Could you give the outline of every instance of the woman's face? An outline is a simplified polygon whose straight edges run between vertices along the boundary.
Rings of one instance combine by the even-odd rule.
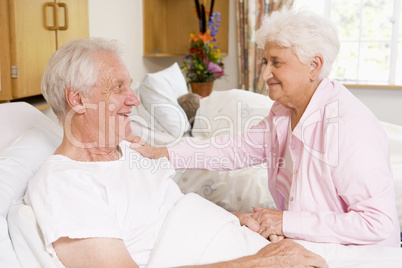
[[[283,105],[290,108],[296,107],[296,106],[305,101],[306,95],[311,87],[310,73],[311,69],[311,65],[301,63],[297,57],[290,48],[283,48],[273,43],[267,42],[265,46],[263,57],[263,62],[265,66],[263,72],[262,77],[269,87],[269,96],[272,100],[277,101]]]
[[[89,127],[88,132],[93,134],[96,133],[98,145],[101,146],[112,147],[117,146],[119,142],[131,134],[130,120],[127,115],[131,112],[132,106],[136,106],[141,103],[130,87],[132,80],[127,69],[120,58],[110,53],[100,52],[95,55],[97,62],[101,62],[100,74],[95,89],[93,89],[93,95],[87,99],[90,104],[93,108],[88,107],[87,111],[86,126]]]

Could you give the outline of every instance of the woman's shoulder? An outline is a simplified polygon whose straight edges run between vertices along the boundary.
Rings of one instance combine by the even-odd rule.
[[[386,138],[385,132],[379,120],[368,107],[339,82],[335,82],[335,91],[326,106],[330,106],[335,118],[331,119],[333,123],[337,123],[339,127],[338,130],[340,135],[347,138],[352,141],[351,137],[355,137],[356,140],[362,139],[369,140],[382,140]]]
[[[364,123],[368,123],[376,125],[378,122],[378,120],[371,110],[360,100],[347,89],[344,85],[337,81],[331,81],[333,86],[332,90],[331,95],[327,101],[326,106],[331,108],[331,110],[336,112],[337,117],[344,123],[351,123],[355,124],[359,122]]]

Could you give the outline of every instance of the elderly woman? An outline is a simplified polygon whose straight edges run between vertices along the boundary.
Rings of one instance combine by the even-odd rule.
[[[310,241],[360,245],[376,244],[397,247],[399,243],[399,228],[395,205],[392,173],[390,169],[387,137],[375,116],[341,84],[327,78],[339,49],[339,43],[335,26],[332,22],[307,11],[282,10],[266,17],[257,33],[257,44],[264,49],[263,62],[265,66],[262,75],[269,88],[269,97],[275,101],[267,118],[244,134],[232,137],[218,136],[213,142],[207,141],[199,143],[180,143],[167,149],[150,147],[141,140],[131,147],[148,157],[168,156],[175,168],[189,168],[223,170],[237,169],[260,163],[268,163],[268,187],[279,210],[254,208],[255,214],[237,213],[243,224],[275,241],[282,236]]]
[[[168,212],[183,195],[172,179],[175,173],[171,166],[158,163],[152,166],[147,159],[146,167],[141,166],[142,158],[138,153],[130,149],[128,141],[123,141],[131,132],[128,116],[133,106],[141,104],[130,87],[131,79],[128,71],[120,57],[115,43],[99,39],[92,40],[75,40],[68,43],[58,50],[49,61],[44,74],[42,84],[42,92],[65,129],[62,142],[53,155],[44,162],[30,182],[25,197],[25,202],[32,206],[44,239],[46,250],[67,267],[145,267]],[[208,267],[225,267],[225,265],[241,265],[250,266],[255,263],[296,265],[300,263],[313,266],[327,266],[322,258],[288,239],[282,245],[269,244],[261,249],[254,255],[214,265]]]

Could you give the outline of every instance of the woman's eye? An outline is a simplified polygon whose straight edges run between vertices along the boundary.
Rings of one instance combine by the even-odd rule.
[[[281,64],[281,62],[277,61],[273,61],[273,66],[275,67],[279,67]]]
[[[267,60],[263,58],[262,61],[262,65],[266,65],[267,64]]]

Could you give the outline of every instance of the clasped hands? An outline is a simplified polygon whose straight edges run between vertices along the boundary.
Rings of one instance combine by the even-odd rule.
[[[274,209],[262,208],[257,208],[253,207],[254,213],[242,212],[233,212],[234,215],[239,218],[240,224],[246,226],[253,231],[258,233],[272,242],[278,242],[284,239],[285,237],[282,230],[283,212],[279,210]]]

